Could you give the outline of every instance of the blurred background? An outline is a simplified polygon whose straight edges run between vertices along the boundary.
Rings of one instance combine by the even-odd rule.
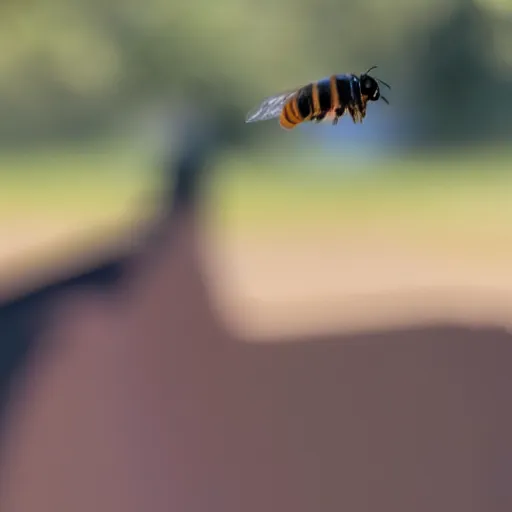
[[[303,303],[317,327],[331,320],[362,324],[401,315],[504,315],[503,295],[512,290],[511,176],[512,92],[512,3],[506,0],[389,0],[385,2],[330,0],[235,0],[181,2],[147,1],[50,0],[46,2],[8,2],[0,7],[0,293],[8,294],[117,239],[124,237],[162,206],[158,199],[165,181],[164,162],[173,155],[184,119],[194,116],[217,133],[217,160],[204,206],[205,227],[211,244],[207,259],[220,296],[231,304],[257,307],[254,324],[261,328],[264,316],[274,327],[295,326],[309,316],[292,313]],[[377,64],[374,74],[391,84],[390,104],[370,104],[364,125],[355,125],[346,117],[339,125],[301,126],[292,132],[283,131],[276,121],[245,125],[245,113],[267,96],[336,73],[360,73]],[[421,290],[419,303],[406,296],[389,302],[390,293]],[[341,320],[336,301],[343,300],[348,313]],[[495,307],[488,302],[497,292],[500,298]],[[481,291],[469,300],[467,288]]]

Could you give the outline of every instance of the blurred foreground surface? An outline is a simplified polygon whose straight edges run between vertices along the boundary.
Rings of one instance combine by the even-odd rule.
[[[507,331],[509,282],[504,256],[511,249],[507,235],[493,235],[472,217],[479,206],[487,206],[488,220],[509,212],[497,201],[508,179],[499,171],[487,184],[489,197],[482,200],[480,183],[458,189],[468,195],[454,207],[447,183],[430,191],[436,205],[419,236],[416,231],[426,204],[406,191],[365,180],[319,191],[318,209],[305,207],[315,202],[315,185],[308,180],[284,201],[291,182],[277,183],[264,198],[244,199],[245,215],[237,216],[241,190],[217,187],[216,201],[176,201],[170,216],[155,217],[138,215],[117,220],[125,229],[135,220],[141,223],[118,247],[125,258],[121,275],[60,292],[50,292],[35,306],[27,303],[20,319],[2,317],[4,344],[16,342],[8,332],[28,333],[26,324],[36,320],[32,346],[11,376],[9,399],[5,407],[0,490],[2,509],[10,512],[182,510],[243,511],[277,510],[309,511],[320,509],[446,511],[507,511],[512,504],[509,482],[512,448],[510,407],[512,337]],[[79,266],[75,257],[54,252],[37,266],[41,282],[67,270],[58,261]],[[443,209],[471,217],[474,234],[483,233],[478,242],[461,229]],[[109,237],[85,245],[88,254],[116,246],[115,238]],[[17,266],[5,289],[23,290],[23,266]],[[356,216],[347,214],[351,206],[367,213]],[[271,215],[272,194],[277,194],[275,215]],[[260,193],[254,181],[249,188],[252,195]],[[212,217],[212,205],[224,204]],[[44,322],[33,311],[42,307]]]

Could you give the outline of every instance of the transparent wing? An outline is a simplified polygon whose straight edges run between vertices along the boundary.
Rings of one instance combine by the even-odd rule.
[[[272,119],[278,117],[287,101],[297,93],[297,89],[294,90],[280,93],[266,98],[257,106],[248,113],[246,117],[246,123],[254,122]]]

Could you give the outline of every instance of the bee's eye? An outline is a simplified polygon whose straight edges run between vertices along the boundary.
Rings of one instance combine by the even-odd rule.
[[[373,84],[371,80],[367,79],[366,79],[363,84],[364,89],[369,90],[373,89]]]

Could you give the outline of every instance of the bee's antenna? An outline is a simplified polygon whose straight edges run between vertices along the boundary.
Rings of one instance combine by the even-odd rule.
[[[391,90],[391,86],[384,81],[376,77],[375,78],[376,80],[386,87]],[[363,74],[368,75],[369,72],[375,69],[379,66],[375,65],[371,67]]]
[[[382,80],[378,78],[376,78],[377,81],[381,83],[381,84],[385,86],[390,90],[391,90],[391,86]]]
[[[388,105],[389,105],[389,101],[382,95],[379,97]]]

